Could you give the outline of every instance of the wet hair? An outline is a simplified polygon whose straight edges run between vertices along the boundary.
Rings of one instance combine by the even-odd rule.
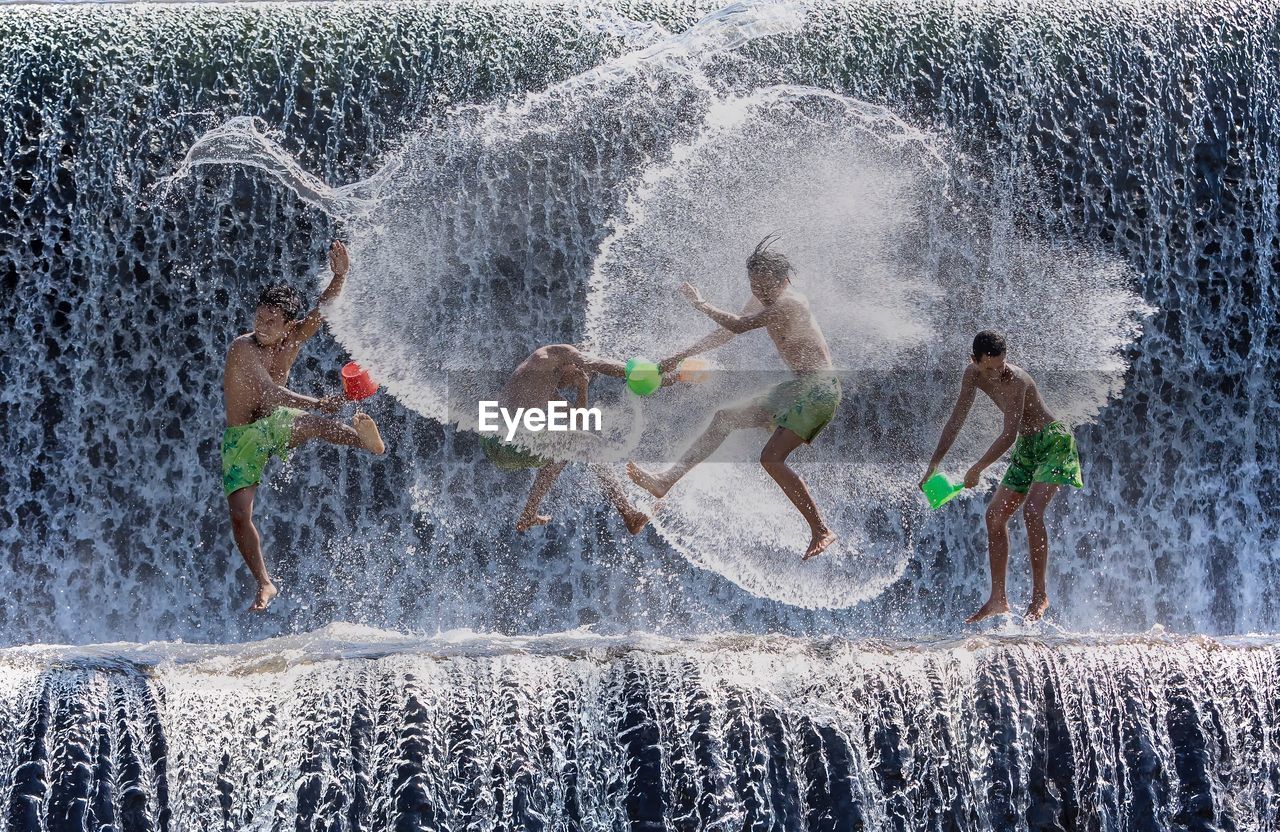
[[[972,350],[973,360],[978,361],[987,356],[996,357],[1005,355],[1007,347],[1004,335],[994,330],[983,330],[976,335],[973,341]]]
[[[288,320],[297,320],[303,317],[303,303],[300,294],[292,287],[285,284],[274,284],[263,289],[258,299],[258,306],[265,306],[279,309]]]
[[[749,274],[758,272],[768,274],[780,281],[790,278],[794,271],[790,262],[786,256],[778,252],[771,250],[771,246],[779,239],[778,233],[771,233],[761,240],[746,261],[746,267]]]

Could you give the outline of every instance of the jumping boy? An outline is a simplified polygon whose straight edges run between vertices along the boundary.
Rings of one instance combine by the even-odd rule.
[[[1024,618],[1029,621],[1040,620],[1049,606],[1046,584],[1048,544],[1044,513],[1061,485],[1083,486],[1079,454],[1071,431],[1050,413],[1029,373],[1005,360],[1006,342],[999,332],[987,330],[978,333],[973,342],[971,363],[965,368],[957,401],[944,428],[921,485],[933,475],[954,442],[973,404],[976,389],[987,394],[1004,415],[1004,429],[987,451],[965,474],[964,485],[970,489],[978,485],[982,472],[1013,446],[1010,464],[986,511],[991,579],[990,599],[966,621],[971,624],[991,616],[1009,612],[1005,585],[1008,556],[1008,520],[1021,504],[1027,531],[1033,582],[1032,596]]]
[[[288,377],[303,343],[316,334],[323,322],[321,308],[339,296],[350,261],[342,242],[334,241],[328,255],[333,278],[321,295],[317,306],[303,317],[301,296],[291,287],[276,284],[262,291],[255,311],[253,331],[235,338],[228,352],[224,372],[226,426],[221,447],[223,481],[236,545],[257,583],[257,591],[250,612],[263,612],[278,593],[265,566],[258,532],[253,522],[254,497],[268,459],[273,455],[285,460],[290,450],[314,438],[333,444],[362,448],[377,455],[386,450],[373,419],[362,413],[355,414],[350,425],[304,412],[308,410],[335,414],[345,403],[342,393],[318,399],[287,390]]]
[[[546,408],[550,400],[559,400],[558,389],[576,390],[576,408],[586,408],[590,374],[597,373],[623,378],[626,368],[622,363],[589,355],[568,344],[556,344],[538,348],[516,367],[499,397],[499,406],[513,411],[517,408]],[[550,521],[550,516],[537,513],[540,503],[568,463],[544,458],[516,445],[506,443],[496,435],[488,434],[481,437],[481,446],[487,458],[501,470],[538,469],[524,508],[514,527],[521,532]],[[651,518],[630,502],[614,474],[605,465],[590,465],[607,497],[620,514],[630,534],[639,533]]]
[[[748,428],[772,429],[773,433],[761,452],[760,463],[808,522],[812,536],[803,557],[804,561],[823,553],[837,538],[825,523],[802,478],[787,463],[788,456],[802,444],[810,443],[834,417],[841,400],[841,384],[833,369],[829,348],[804,296],[791,286],[792,266],[785,256],[769,248],[776,239],[772,234],[761,241],[745,263],[752,296],[739,315],[723,311],[704,301],[697,288],[686,282],[680,290],[696,309],[711,318],[721,328],[659,364],[663,374],[676,367],[683,359],[723,346],[737,335],[762,328],[767,331],[782,359],[797,377],[781,383],[745,403],[717,410],[707,427],[676,464],[659,475],[643,470],[633,462],[628,465],[628,474],[635,483],[657,497],[663,496],[688,472],[712,454],[733,431]]]

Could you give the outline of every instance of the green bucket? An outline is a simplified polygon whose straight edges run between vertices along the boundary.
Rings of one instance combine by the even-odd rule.
[[[647,396],[659,389],[661,385],[661,375],[657,364],[642,358],[633,358],[626,363],[625,370],[625,377],[628,388],[638,396]]]
[[[961,493],[965,488],[963,484],[952,484],[942,473],[936,473],[920,486],[932,509],[938,509]]]

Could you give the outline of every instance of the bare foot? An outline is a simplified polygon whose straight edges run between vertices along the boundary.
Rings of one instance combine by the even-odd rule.
[[[657,476],[646,472],[633,462],[628,462],[627,471],[629,478],[636,484],[657,498],[663,498],[670,489],[672,484]]]
[[[836,541],[837,537],[830,529],[823,529],[814,532],[809,545],[805,553],[802,558],[802,561],[806,561],[821,554],[832,544]]]
[[[975,613],[966,619],[966,623],[970,624],[978,622],[991,616],[1008,613],[1010,609],[1006,598],[999,599],[991,598]]]
[[[278,591],[274,584],[268,581],[267,583],[258,585],[258,590],[253,603],[248,610],[251,612],[261,612],[265,611],[273,599],[278,595]]]
[[[534,527],[548,524],[552,518],[548,515],[536,515],[532,517],[522,516],[517,522],[515,527],[517,531],[523,533]]]
[[[385,446],[379,432],[376,424],[373,419],[366,414],[358,411],[352,418],[352,426],[356,431],[364,448],[377,455],[385,453]]]
[[[637,534],[647,525],[651,518],[650,515],[644,513],[638,510],[622,513],[622,517],[629,532],[633,535]]]
[[[1025,621],[1032,622],[1038,621],[1043,617],[1049,606],[1049,602],[1046,594],[1042,593],[1034,593],[1024,616]]]

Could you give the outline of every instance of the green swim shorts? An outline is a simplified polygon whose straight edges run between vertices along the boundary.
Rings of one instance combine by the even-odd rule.
[[[1083,487],[1080,458],[1074,437],[1070,430],[1060,422],[1054,421],[1033,435],[1020,435],[1014,446],[1010,464],[1001,482],[1003,486],[1017,493],[1027,493],[1032,483],[1042,483]]]
[[[841,385],[838,377],[830,373],[814,373],[783,382],[770,389],[757,401],[771,413],[775,427],[789,429],[807,443],[812,441],[824,427],[832,421],[842,399]]]
[[[224,491],[228,495],[236,491],[259,483],[268,460],[273,455],[279,457],[282,461],[287,459],[292,425],[297,416],[304,414],[302,410],[281,407],[277,407],[270,415],[247,425],[227,428],[224,432],[221,449]]]
[[[481,437],[480,443],[486,457],[500,470],[511,471],[539,468],[547,464],[548,460],[537,455],[522,447],[504,442],[495,435],[486,435]]]

